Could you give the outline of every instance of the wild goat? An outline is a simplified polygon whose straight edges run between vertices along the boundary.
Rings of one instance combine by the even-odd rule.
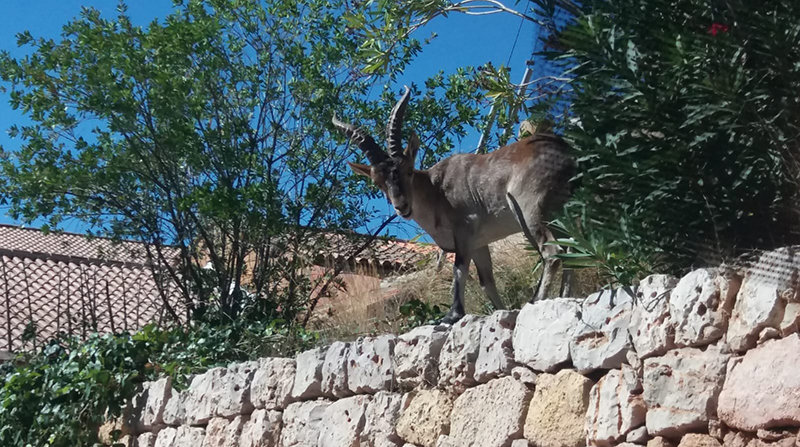
[[[333,124],[351,138],[365,154],[371,166],[354,163],[349,164],[355,173],[369,177],[384,193],[400,217],[413,220],[426,231],[442,250],[455,253],[453,303],[443,322],[452,324],[465,315],[463,297],[470,261],[474,261],[481,286],[495,307],[502,309],[503,305],[496,289],[488,244],[521,231],[544,257],[544,267],[538,290],[534,291],[534,299],[545,296],[558,266],[555,257],[558,247],[544,243],[554,239],[544,221],[565,203],[570,193],[569,181],[576,167],[568,154],[568,145],[558,135],[538,133],[487,154],[457,154],[443,160],[426,170],[414,169],[415,157],[420,144],[419,138],[413,133],[404,151],[401,145],[401,134],[404,115],[410,96],[408,87],[392,110],[387,127],[388,154],[379,147],[373,138],[356,126],[333,119]]]

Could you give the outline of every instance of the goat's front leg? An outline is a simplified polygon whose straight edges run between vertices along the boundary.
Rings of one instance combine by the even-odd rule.
[[[464,304],[464,291],[469,271],[470,257],[462,252],[456,252],[454,268],[453,289],[453,302],[449,311],[442,319],[440,323],[449,324],[453,324],[459,320],[465,315]]]

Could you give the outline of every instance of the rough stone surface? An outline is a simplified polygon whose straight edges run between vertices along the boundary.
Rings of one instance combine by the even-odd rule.
[[[732,431],[726,434],[723,443],[724,447],[795,447],[799,444],[797,440],[794,436],[774,441],[767,441],[758,438],[749,433]]]
[[[136,439],[136,447],[155,447],[157,437],[157,433],[148,432],[147,433],[143,433],[139,435]]]
[[[648,276],[641,281],[636,293],[636,299],[632,311],[629,330],[635,351],[640,359],[662,354],[674,346],[674,333],[669,311],[669,303],[671,291],[676,287],[678,279],[670,275],[657,274]]]
[[[454,439],[446,435],[441,435],[437,440],[435,447],[461,447],[461,445],[457,443]]]
[[[250,398],[251,392],[250,386],[254,374],[258,367],[258,362],[254,361],[250,361],[228,366],[227,372],[222,379],[222,385],[219,390],[219,395],[217,407],[214,415],[220,417],[230,418],[238,415],[251,413],[254,408]]]
[[[589,402],[589,394],[593,385],[592,381],[574,371],[568,370],[563,370],[554,375],[548,374],[542,374],[538,376],[536,388],[528,410],[524,428],[524,437],[539,447],[580,447],[585,445],[585,434],[584,430],[585,418]]]
[[[323,396],[321,385],[322,381],[322,369],[326,353],[325,349],[321,348],[315,348],[298,354],[296,357],[296,369],[294,381],[291,394],[292,400],[306,400]]]
[[[325,400],[312,401],[299,402],[288,405],[283,413],[282,420],[282,426],[279,446],[284,447],[316,447],[320,434],[322,419],[326,409],[332,402]]]
[[[784,315],[780,323],[779,327],[782,337],[785,337],[793,333],[800,331],[800,302],[790,302],[785,305]]]
[[[130,424],[136,433],[151,431],[164,424],[164,408],[172,393],[171,379],[167,377],[153,382],[146,382],[142,384],[142,389],[133,398],[127,413],[130,417]]]
[[[327,349],[322,368],[322,393],[327,396],[339,397],[346,397],[352,394],[348,388],[347,371],[347,363],[350,350],[350,343],[336,341]]]
[[[203,444],[205,436],[205,429],[197,427],[181,426],[177,428],[173,446],[176,447],[196,447]]]
[[[741,352],[754,347],[762,330],[779,326],[783,318],[785,303],[781,298],[777,289],[774,285],[758,284],[746,277],[737,298],[727,335],[727,340],[731,348],[736,351]]]
[[[589,409],[586,415],[587,444],[603,447],[614,445],[625,437],[627,433],[645,423],[647,408],[641,395],[641,384],[633,369],[624,364],[621,370],[611,370],[595,384],[590,393]]]
[[[382,335],[377,337],[364,337],[351,344],[347,365],[347,378],[349,391],[357,394],[372,393],[384,390],[392,390],[394,383],[394,371],[392,359],[396,339],[395,335]]]
[[[694,433],[690,433],[683,436],[680,441],[677,447],[721,447],[720,442],[716,439],[707,434]]]
[[[168,425],[173,426],[178,426],[184,424],[186,421],[186,417],[185,396],[189,393],[182,393],[173,389],[170,397],[167,401],[163,413],[163,422]]]
[[[501,310],[495,312],[486,319],[482,328],[480,338],[480,347],[474,374],[476,381],[483,383],[502,375],[508,375],[514,365],[514,355],[512,343],[512,339],[518,311]]]
[[[644,426],[631,430],[626,436],[626,442],[630,443],[645,444],[649,438],[649,434],[647,430],[646,426]]]
[[[224,418],[214,418],[210,420],[205,430],[205,436],[202,447],[240,447],[240,438],[245,421],[249,417],[237,416],[231,421]]]
[[[172,427],[167,427],[159,431],[155,443],[155,447],[173,447],[175,444],[177,429]]]
[[[647,447],[674,447],[674,444],[665,438],[663,437],[658,436],[650,440],[646,443]]]
[[[253,376],[251,384],[251,399],[255,408],[262,409],[284,409],[291,401],[291,394],[296,373],[295,360],[288,358],[264,358],[259,360],[259,364]]]
[[[471,386],[476,383],[474,376],[475,366],[480,347],[480,335],[485,317],[471,315],[467,315],[453,325],[441,350],[439,361],[439,384],[448,385],[463,388]]]
[[[186,423],[193,425],[204,425],[212,418],[216,415],[218,405],[222,397],[224,386],[223,378],[228,372],[226,368],[218,367],[210,370],[193,378],[189,387],[183,394],[183,404],[185,408],[186,416]]]
[[[513,441],[512,440],[511,447],[529,447],[530,445],[527,439],[518,439]]]
[[[434,447],[439,436],[450,432],[450,416],[453,408],[454,398],[450,393],[439,389],[427,390],[414,390],[407,397],[397,423],[397,432],[404,441],[424,447]]]
[[[361,445],[377,447],[395,446],[402,444],[402,440],[397,433],[396,427],[403,401],[403,397],[401,394],[382,391],[375,394],[367,404],[365,415],[365,423],[360,438]]]
[[[713,346],[703,351],[696,348],[682,348],[669,351],[664,356],[647,359],[644,366],[644,399],[648,406],[647,419],[647,429],[650,434],[676,438],[688,432],[701,430],[707,427],[710,419],[716,416],[717,401],[725,376],[726,366],[730,356]]]
[[[451,417],[451,425],[450,436],[456,441],[456,445],[464,447],[503,447],[509,445],[511,441],[522,437],[524,419],[532,393],[526,386],[510,377],[503,377],[467,390],[455,400]]]
[[[580,300],[557,298],[555,299],[541,300],[524,306],[518,315],[513,337],[513,347],[516,362],[524,364],[533,369],[539,371],[552,372],[570,360],[569,344],[573,333],[577,328],[579,321],[578,314]]]
[[[619,368],[625,360],[627,352],[632,349],[628,331],[633,303],[633,297],[621,289],[611,291],[602,291],[591,295],[581,303],[581,318],[569,344],[570,355],[575,368],[580,372],[585,373],[600,369]]]
[[[360,434],[364,427],[366,408],[370,395],[357,395],[335,401],[325,409],[322,418],[318,443],[318,447],[358,447]]]
[[[785,426],[800,426],[800,359],[800,335],[794,333],[785,339],[769,341],[758,347],[747,352],[742,358],[731,361],[722,391],[719,397],[718,411],[720,419],[727,425],[741,430],[754,431],[760,429]]]
[[[675,333],[675,345],[679,347],[687,347],[700,346],[712,343],[722,337],[727,328],[729,319],[741,281],[737,276],[725,273],[717,269],[700,269],[691,272],[680,279],[670,297],[669,307]]]
[[[524,366],[516,366],[511,371],[510,376],[532,388],[536,386],[538,375],[532,371],[528,368]]]
[[[240,443],[238,447],[277,447],[280,436],[282,422],[281,418],[282,414],[276,410],[256,409],[250,416],[243,426],[240,437]]]
[[[438,361],[441,350],[448,335],[449,327],[444,325],[428,325],[418,327],[409,332],[398,337],[394,352],[394,363],[396,379],[400,388],[405,390],[409,390],[421,385],[432,387],[438,383]]]

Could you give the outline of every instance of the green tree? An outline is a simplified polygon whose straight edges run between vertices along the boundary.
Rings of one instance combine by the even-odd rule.
[[[550,38],[557,43],[545,56],[566,66],[571,78],[570,113],[562,123],[579,159],[582,184],[572,204],[596,222],[595,231],[606,232],[606,240],[621,240],[629,251],[639,251],[643,245],[674,270],[684,269],[692,263],[714,263],[748,249],[773,247],[798,242],[800,165],[800,102],[797,92],[800,87],[800,4],[792,1],[777,1],[761,8],[744,1],[708,2],[693,0],[614,0],[583,3],[583,8],[564,29]]]
[[[2,151],[0,199],[10,203],[13,215],[31,220],[46,217],[54,229],[66,218],[86,222],[97,234],[145,242],[148,257],[162,276],[180,288],[189,312],[198,317],[210,304],[230,317],[253,305],[266,315],[279,309],[290,319],[303,307],[312,285],[303,273],[308,247],[326,242],[314,228],[359,228],[373,216],[363,210],[370,191],[347,172],[345,160],[361,157],[330,126],[333,113],[358,117],[352,121],[381,129],[394,99],[393,80],[421,49],[421,43],[408,37],[399,41],[383,65],[366,73],[358,69],[370,55],[362,49],[363,37],[351,18],[361,13],[346,1],[177,0],[175,13],[144,28],[132,25],[122,4],[116,17],[105,18],[95,9],[84,9],[79,17],[64,26],[60,40],[36,39],[27,31],[18,36],[18,45],[31,49],[27,56],[18,59],[0,52],[0,76],[9,88],[11,103],[30,117],[32,124],[11,126],[10,133],[21,140],[21,147]],[[453,139],[465,134],[464,124],[477,120],[479,95],[468,70],[427,80],[422,88],[414,87],[417,100],[409,121],[427,144],[423,164],[452,149]],[[161,250],[163,244],[176,245],[180,253],[177,266]],[[373,100],[370,93],[377,85],[380,96]]]

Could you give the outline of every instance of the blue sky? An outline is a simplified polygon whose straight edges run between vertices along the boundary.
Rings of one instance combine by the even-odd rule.
[[[417,31],[416,37],[422,40],[433,32],[439,36],[430,43],[399,80],[404,83],[420,82],[439,71],[452,72],[458,67],[467,65],[476,66],[491,62],[496,66],[505,65],[509,60],[512,71],[512,80],[517,81],[522,77],[526,60],[530,57],[536,29],[534,25],[509,14],[499,14],[477,17],[460,14],[452,14],[446,18],[437,18],[424,29]],[[105,15],[112,16],[116,13],[117,0],[36,0],[32,1],[6,0],[3,4],[3,11],[0,15],[0,48],[18,56],[22,54],[17,48],[15,34],[28,29],[35,37],[58,38],[62,25],[79,14],[81,6],[95,7]],[[128,13],[135,24],[145,26],[153,20],[163,18],[173,9],[171,0],[133,0],[128,3]],[[26,122],[26,118],[9,106],[7,93],[0,93],[0,145],[10,151],[19,146],[20,140],[11,140],[6,132],[9,126]],[[391,229],[392,233],[408,239],[421,232],[414,224],[398,224]],[[478,134],[474,131],[461,142],[457,150],[463,152],[472,150],[477,145]],[[6,215],[6,209],[0,206],[0,224],[20,224]],[[62,229],[67,231],[82,232],[82,225],[76,222],[67,222]],[[393,212],[384,200],[375,205],[383,208],[386,216]],[[516,7],[523,7],[521,1]]]

